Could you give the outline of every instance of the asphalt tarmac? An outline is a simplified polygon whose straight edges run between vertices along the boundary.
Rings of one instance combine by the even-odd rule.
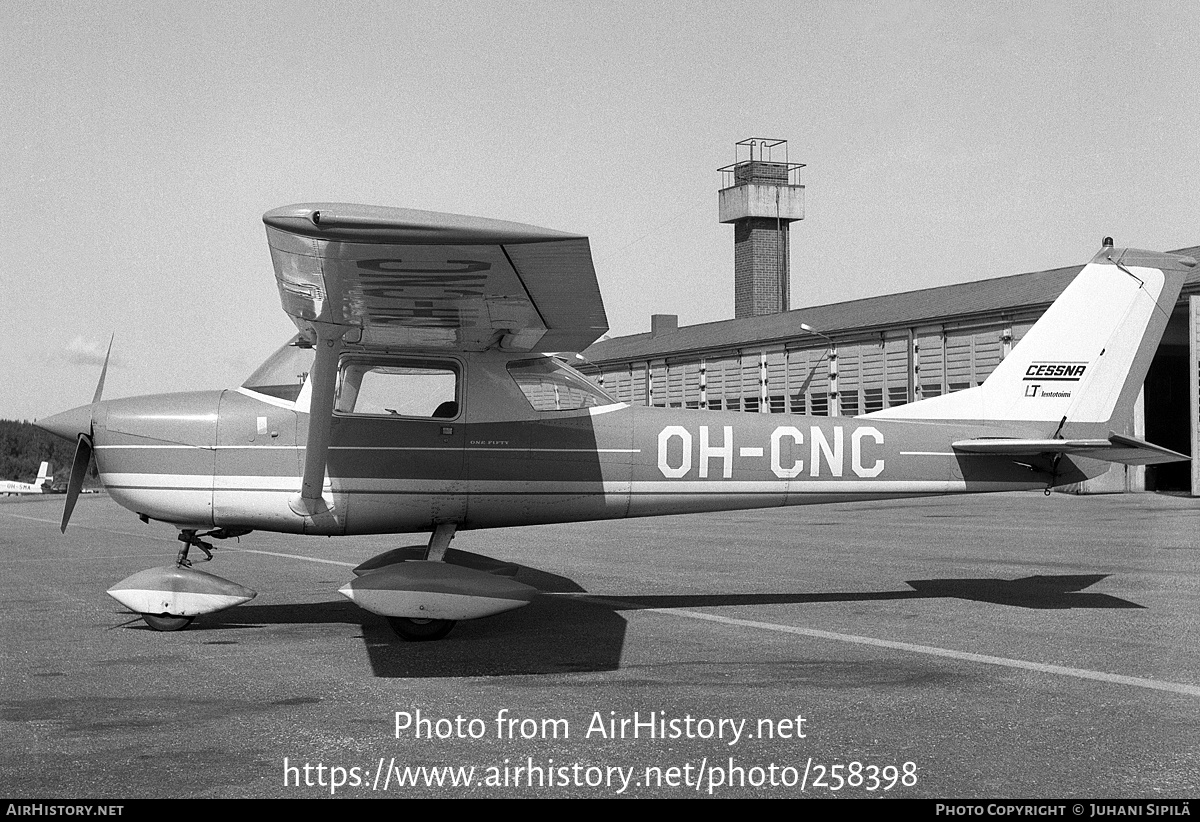
[[[524,609],[460,625],[442,642],[409,643],[337,593],[355,564],[420,537],[309,538],[256,533],[220,544],[214,561],[196,567],[258,590],[257,599],[173,633],[155,632],[104,593],[108,586],[139,570],[172,562],[178,546],[173,528],[143,524],[104,496],[82,497],[66,536],[57,531],[63,497],[0,500],[0,587],[2,602],[0,795],[31,798],[248,797],[669,797],[1174,798],[1198,796],[1200,763],[1200,500],[1151,494],[1083,497],[1018,494],[869,503],[461,533],[452,548],[520,565],[517,578],[545,592]]]

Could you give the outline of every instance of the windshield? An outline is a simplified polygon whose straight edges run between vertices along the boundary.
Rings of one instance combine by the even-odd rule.
[[[302,348],[298,346],[299,335],[296,335],[267,359],[242,385],[244,389],[292,402],[296,400],[312,366],[315,355],[313,348]]]

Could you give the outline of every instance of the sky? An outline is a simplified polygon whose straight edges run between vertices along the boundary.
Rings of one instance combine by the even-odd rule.
[[[791,162],[805,162],[806,218],[791,227],[793,308],[1086,262],[1109,234],[1121,245],[1164,250],[1200,244],[1199,72],[1193,55],[1200,38],[1200,7],[1192,2],[482,2],[63,2],[8,0],[0,11],[0,243],[0,418],[34,420],[90,401],[109,339],[116,335],[104,398],[236,386],[295,330],[280,308],[261,216],[281,204],[337,201],[425,209],[519,221],[589,235],[613,336],[647,331],[651,313],[677,314],[684,326],[733,316],[733,227],[717,222],[718,168],[736,160],[734,143],[748,137],[786,138]]]

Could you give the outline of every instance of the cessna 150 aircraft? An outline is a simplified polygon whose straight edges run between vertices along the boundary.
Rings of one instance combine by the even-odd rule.
[[[457,620],[486,616],[525,605],[537,591],[512,579],[443,561],[456,530],[844,501],[1049,488],[1097,475],[1111,462],[1142,465],[1188,457],[1121,434],[1192,259],[1105,245],[981,386],[851,418],[634,407],[617,401],[548,352],[580,352],[608,329],[586,237],[513,223],[420,211],[337,204],[309,204],[271,210],[264,218],[281,301],[300,332],[237,389],[101,400],[104,370],[92,403],[39,422],[40,427],[78,441],[62,523],[64,532],[92,454],[112,498],[144,519],[171,523],[184,543],[175,564],[134,574],[108,592],[161,631],[185,627],[193,618],[247,601],[255,592],[190,567],[189,550],[256,530],[323,535],[428,532],[423,559],[411,559],[400,548],[365,562],[341,592],[365,609],[385,616],[406,639],[440,639]]]
[[[44,461],[40,465],[38,475],[33,483],[24,483],[16,481],[0,481],[0,492],[9,495],[38,494],[46,493],[53,482],[53,467],[50,462]]]

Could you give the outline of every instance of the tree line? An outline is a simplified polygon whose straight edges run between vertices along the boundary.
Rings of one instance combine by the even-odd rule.
[[[76,447],[75,443],[61,439],[37,428],[31,422],[0,419],[0,479],[28,482],[35,481],[41,461],[53,462],[55,473],[55,485],[66,485]],[[89,471],[89,476],[95,476],[94,462]]]

